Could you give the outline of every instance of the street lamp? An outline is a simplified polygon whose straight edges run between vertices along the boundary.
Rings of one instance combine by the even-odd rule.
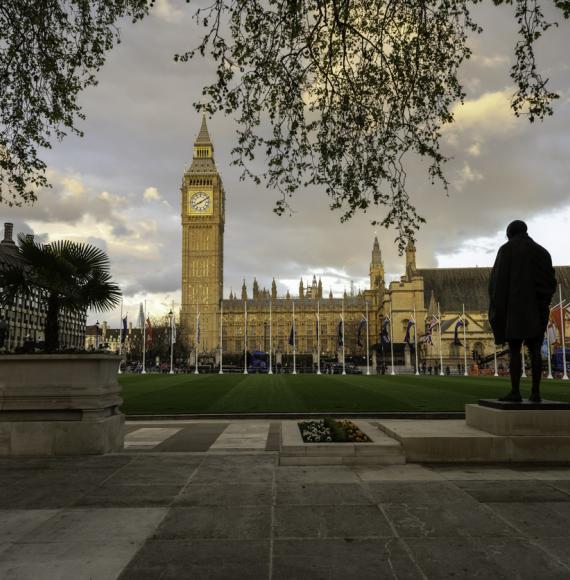
[[[173,358],[174,336],[174,326],[173,328],[174,322],[174,315],[172,310],[170,310],[169,315],[168,313],[170,324],[170,370],[169,374],[174,374],[173,367]]]

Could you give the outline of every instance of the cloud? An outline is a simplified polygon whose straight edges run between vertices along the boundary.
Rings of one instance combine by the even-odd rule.
[[[160,193],[156,187],[147,187],[143,193],[143,197],[145,201],[157,201],[161,200],[162,197]]]
[[[174,23],[180,20],[183,16],[184,12],[172,4],[171,0],[156,0],[155,6],[153,12],[158,18],[168,23]]]
[[[510,107],[510,102],[512,91],[507,90],[492,92],[486,92],[476,99],[466,100],[463,105],[459,104],[455,105],[452,110],[455,120],[451,127],[457,131],[469,131],[477,134],[486,135],[503,136],[516,129],[519,122]]]
[[[483,175],[477,171],[472,169],[472,168],[466,160],[463,166],[457,173],[455,179],[453,179],[452,183],[456,190],[462,192],[466,184],[482,180],[483,179]]]

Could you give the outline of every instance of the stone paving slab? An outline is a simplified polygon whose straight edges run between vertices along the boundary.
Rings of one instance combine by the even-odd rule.
[[[441,540],[429,538],[421,538],[405,539],[414,559],[419,562],[426,579],[444,579],[479,580],[483,579],[502,580],[567,580],[570,570],[559,561],[553,559],[535,544],[524,538],[494,537],[477,538],[452,536]]]
[[[570,486],[567,493],[546,482],[537,480],[505,481],[506,480],[493,481],[491,486],[488,481],[469,481],[455,481],[456,485],[479,502],[512,503],[520,502],[527,503],[560,502],[570,502]]]
[[[145,544],[120,577],[120,580],[186,580],[190,579],[211,580],[241,580],[264,579],[269,577],[270,544],[269,540],[262,541],[258,540],[247,541],[233,540],[218,541],[206,540],[161,541],[151,540]]]
[[[570,468],[521,465],[495,465],[279,466],[276,451],[217,454],[160,450],[163,443],[152,450],[129,452],[96,458],[21,459],[0,462],[0,578],[43,580],[96,578],[101,580],[188,579],[274,580],[314,578],[455,580],[509,578],[556,580],[570,576]],[[180,437],[185,428],[168,440]]]
[[[244,507],[210,506],[197,506],[195,507],[175,507],[170,509],[160,525],[153,534],[152,539],[161,540],[206,539],[241,540],[248,540],[263,539],[269,537],[271,515],[269,506],[248,506]]]
[[[249,506],[270,505],[272,500],[273,492],[273,484],[269,482],[267,483],[236,483],[222,484],[218,483],[210,484],[196,484],[192,483],[186,486],[183,491],[179,493],[174,502],[174,507],[211,506]]]
[[[297,505],[287,505],[275,507],[274,533],[276,538],[298,538],[333,539],[378,538],[391,537],[395,535],[390,524],[384,515],[375,505],[335,505],[331,506]]]
[[[318,540],[312,539],[276,540],[274,544],[272,580],[330,580],[334,578],[357,580],[377,580],[381,579],[418,580],[426,578],[411,559],[403,542],[396,538],[366,539]]]
[[[134,449],[151,449],[157,446],[180,431],[182,427],[143,427],[133,430],[126,434],[124,444],[125,450]]]

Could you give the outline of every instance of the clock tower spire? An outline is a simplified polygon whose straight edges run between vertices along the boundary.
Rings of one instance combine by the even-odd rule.
[[[225,216],[225,194],[221,178],[217,170],[214,159],[214,147],[208,129],[205,115],[203,115],[200,129],[193,148],[193,159],[190,167],[184,174],[181,190],[182,255],[182,292],[181,321],[183,332],[190,347],[195,349],[196,325],[196,313],[200,311],[200,341],[197,346],[198,352],[212,352],[218,347],[218,335],[220,306],[223,295],[223,240]]]

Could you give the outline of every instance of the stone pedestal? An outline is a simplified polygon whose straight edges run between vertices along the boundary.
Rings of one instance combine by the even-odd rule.
[[[0,456],[39,456],[101,454],[123,450],[123,438],[124,416],[118,408],[122,403],[117,375],[120,357],[113,355],[9,355],[0,357]]]
[[[526,403],[504,403],[496,401],[482,401],[478,406],[474,404],[466,405],[466,422],[468,426],[496,435],[509,436],[570,436],[570,405],[566,403],[560,403],[553,401],[545,401],[539,404]]]

